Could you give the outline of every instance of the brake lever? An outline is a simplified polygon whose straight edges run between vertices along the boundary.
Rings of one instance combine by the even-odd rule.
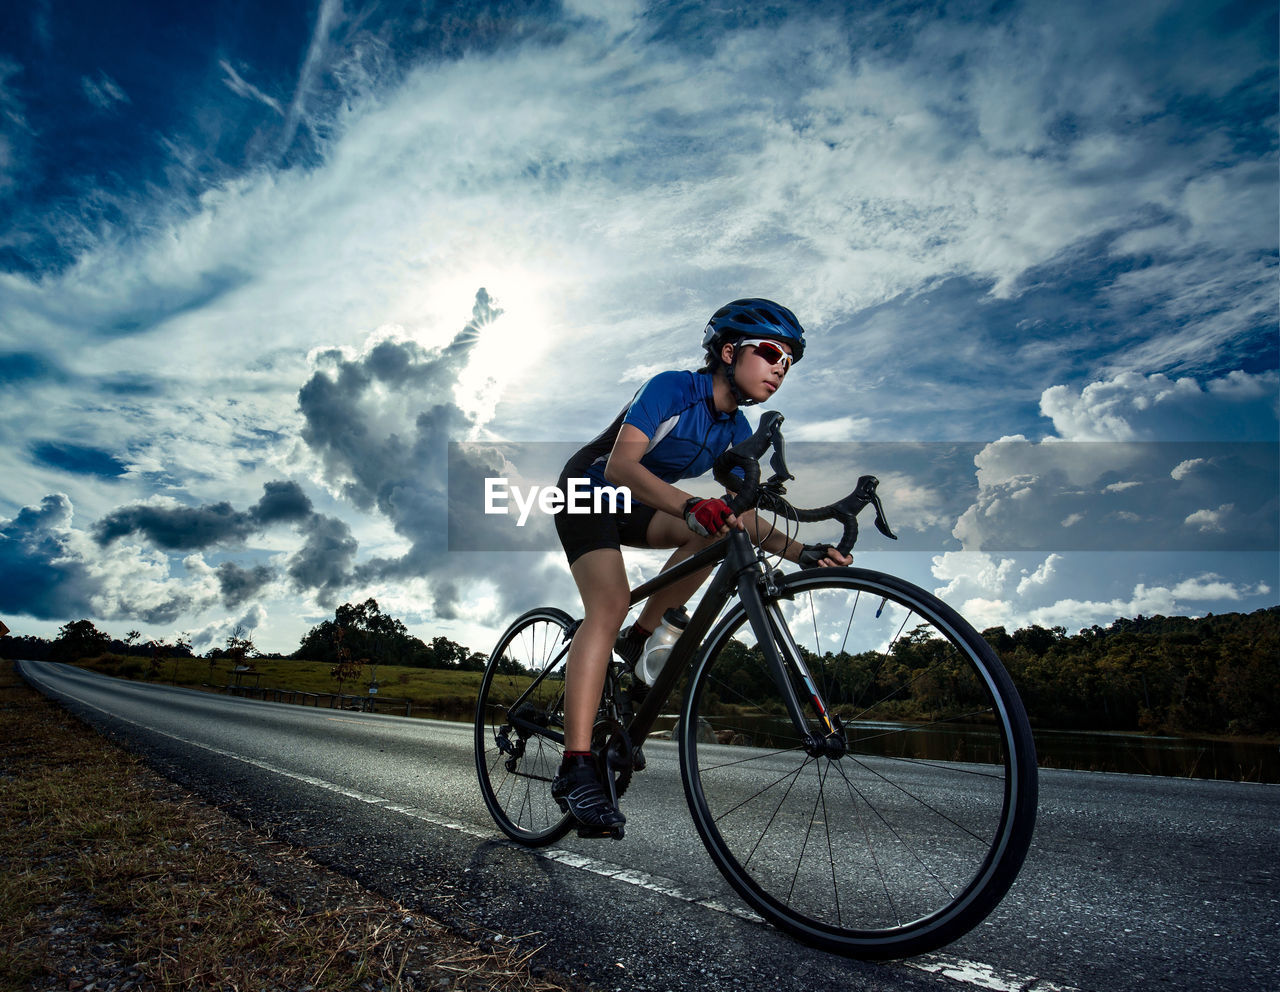
[[[789,472],[785,458],[785,442],[779,425],[773,432],[773,454],[770,460],[770,466],[774,473],[773,477],[769,480],[770,484],[777,484],[781,493],[786,491],[781,485],[787,481],[794,481],[795,477]]]
[[[843,554],[849,554],[857,540],[858,531],[857,515],[868,505],[874,506],[876,515],[875,524],[878,531],[890,539],[897,540],[887,521],[877,490],[879,479],[868,474],[860,477],[854,491],[836,506],[844,526],[844,532],[838,547]]]
[[[873,494],[871,502],[875,510],[875,525],[881,534],[892,540],[898,540],[897,536],[891,529],[887,521],[881,501],[878,494]]]

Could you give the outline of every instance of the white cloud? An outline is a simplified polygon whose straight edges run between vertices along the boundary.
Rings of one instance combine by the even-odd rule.
[[[1185,580],[1175,585],[1172,590],[1173,595],[1180,601],[1202,602],[1207,601],[1236,601],[1242,599],[1250,591],[1226,580],[1215,574],[1205,574],[1198,577]]]
[[[1177,481],[1181,481],[1189,476],[1194,472],[1203,468],[1209,464],[1208,460],[1201,458],[1183,460],[1171,470],[1170,474],[1173,479]]]
[[[978,552],[946,552],[932,558],[931,572],[935,579],[947,581],[946,585],[935,589],[934,594],[945,600],[966,600],[973,599],[994,600],[1003,594],[1016,565],[1013,558],[997,558],[989,554]]]
[[[286,151],[292,143],[298,127],[310,124],[306,112],[308,100],[312,97],[318,77],[330,51],[330,33],[344,14],[341,0],[320,0],[312,33],[295,88],[294,95],[285,117],[285,124],[279,143],[280,152]]]
[[[1061,384],[1044,390],[1041,400],[1041,413],[1052,420],[1058,438],[1073,441],[1187,440],[1271,440],[1275,435],[1266,428],[1275,424],[1277,396],[1280,392],[1280,377],[1273,371],[1251,374],[1238,370],[1225,377],[1209,380],[1204,387],[1192,377],[1171,378],[1163,374],[1142,375],[1128,371],[1108,380],[1090,383],[1078,390]]]
[[[1056,554],[1050,554],[1034,571],[1028,574],[1024,569],[1023,577],[1019,582],[1016,590],[1019,597],[1026,596],[1037,588],[1045,586],[1053,579],[1057,567],[1063,560],[1063,556]]]
[[[980,631],[995,626],[1008,626],[1014,614],[1014,608],[1008,601],[974,597],[963,602],[960,612],[976,630]]]
[[[225,74],[224,83],[237,95],[260,102],[272,109],[280,116],[284,117],[284,110],[279,101],[265,93],[245,80],[230,62],[224,59],[218,62]]]
[[[1213,509],[1204,509],[1198,510],[1186,516],[1185,521],[1186,525],[1193,527],[1204,533],[1221,533],[1227,531],[1226,520],[1234,510],[1234,504],[1225,504]]]
[[[811,420],[793,427],[789,423],[784,431],[788,441],[802,441],[833,442],[865,439],[870,434],[873,422],[871,418],[847,415],[825,420]]]
[[[1106,624],[1120,617],[1163,615],[1199,615],[1206,603],[1234,604],[1251,595],[1266,594],[1255,587],[1228,581],[1215,574],[1209,573],[1181,581],[1169,586],[1138,583],[1129,597],[1100,600],[1061,599],[1049,605],[1032,608],[1025,611],[1026,621],[1044,626],[1063,626],[1072,631],[1094,624]]]
[[[118,104],[131,102],[129,97],[115,81],[105,73],[99,73],[96,79],[86,76],[81,78],[81,89],[87,99],[97,108],[104,111],[111,110]]]
[[[951,533],[968,549],[1053,547],[1054,533],[1069,528],[1073,536],[1064,549],[1180,548],[1189,527],[1195,534],[1221,537],[1217,546],[1243,549],[1266,546],[1276,535],[1274,500],[1277,487],[1275,454],[1277,373],[1235,373],[1201,384],[1193,379],[1127,373],[1077,389],[1057,385],[1044,391],[1041,408],[1058,432],[1035,444],[1016,434],[986,446],[974,458],[979,489],[974,502],[960,514]]]
[[[89,601],[94,616],[109,619],[137,618],[152,624],[171,625],[184,616],[195,615],[217,606],[219,599],[217,583],[200,576],[187,577],[173,574],[168,556],[161,551],[127,543],[119,543],[103,548],[82,532],[76,530],[70,535],[69,548],[81,562],[93,586]]]

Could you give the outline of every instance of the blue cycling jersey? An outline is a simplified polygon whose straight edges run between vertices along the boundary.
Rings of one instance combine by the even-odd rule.
[[[640,461],[643,466],[667,483],[699,476],[710,470],[716,457],[728,448],[750,436],[751,428],[741,412],[725,413],[714,408],[712,375],[685,371],[667,371],[647,381],[604,432],[577,453],[566,466],[566,477],[589,477],[596,486],[605,486],[604,467],[623,424],[632,424],[649,438],[648,449]]]

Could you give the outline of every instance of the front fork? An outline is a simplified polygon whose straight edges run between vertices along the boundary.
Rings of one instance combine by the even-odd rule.
[[[784,596],[781,585],[782,573],[759,560],[758,567],[746,569],[739,573],[739,597],[747,613],[758,647],[781,694],[789,715],[806,751],[814,757],[822,756],[837,759],[847,753],[847,742],[840,718],[830,710],[782,614],[779,603]],[[797,691],[797,681],[812,707],[813,719],[808,715]]]

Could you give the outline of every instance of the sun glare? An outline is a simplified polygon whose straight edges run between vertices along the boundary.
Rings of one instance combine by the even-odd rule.
[[[476,420],[470,439],[477,437],[492,418],[507,386],[541,358],[548,345],[550,322],[546,305],[547,283],[535,273],[516,267],[495,273],[477,274],[454,285],[470,286],[466,312],[474,305],[477,288],[484,287],[489,294],[493,308],[501,312],[496,318],[478,329],[478,337],[455,387],[455,400],[460,408]]]

